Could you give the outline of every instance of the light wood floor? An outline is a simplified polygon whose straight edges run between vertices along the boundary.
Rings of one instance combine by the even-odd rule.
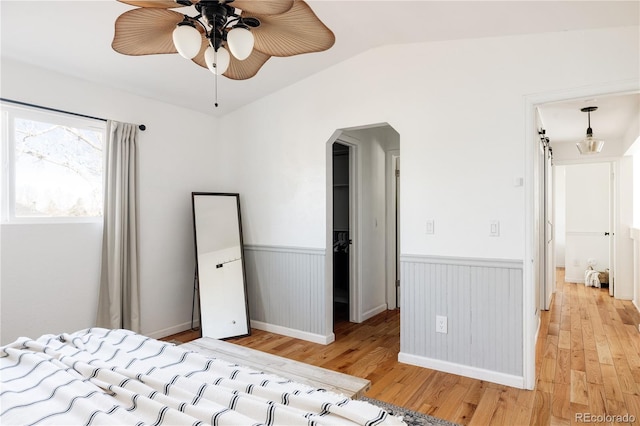
[[[563,283],[563,273],[559,270],[557,290],[550,311],[543,312],[540,332],[536,348],[536,390],[527,391],[399,363],[396,358],[399,351],[399,311],[387,311],[361,324],[342,323],[335,326],[336,342],[325,346],[254,329],[250,337],[231,339],[231,342],[274,354],[368,379],[373,383],[366,395],[378,399],[462,424],[483,425],[522,425],[575,424],[580,422],[576,416],[586,412],[592,416],[633,414],[640,425],[640,315],[631,302],[615,300],[608,295],[607,289],[586,288],[581,284]],[[186,332],[168,338],[186,341],[199,337],[197,332]]]

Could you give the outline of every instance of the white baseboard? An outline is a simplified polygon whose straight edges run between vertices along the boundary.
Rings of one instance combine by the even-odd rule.
[[[637,300],[633,299],[632,302],[635,307],[638,311],[639,312],[640,312],[640,308]]]
[[[585,280],[584,276],[580,277],[565,276],[564,281],[566,282],[578,284],[583,284],[584,286]]]
[[[398,361],[404,363],[463,376],[509,386],[517,388],[524,389],[524,377],[507,374],[479,368],[420,356],[400,352],[398,356]]]
[[[155,339],[159,339],[189,330],[191,329],[191,321],[184,323],[171,327],[153,332],[149,333],[140,333]],[[199,321],[195,320],[193,326],[195,327],[199,327]]]
[[[270,324],[255,320],[251,320],[251,327],[257,329],[287,336],[325,345],[332,343],[335,339],[335,335],[332,333],[327,336],[320,335],[286,327]]]
[[[387,305],[386,303],[363,313],[362,315],[361,322],[365,321],[373,317],[378,314],[383,312],[387,310]]]

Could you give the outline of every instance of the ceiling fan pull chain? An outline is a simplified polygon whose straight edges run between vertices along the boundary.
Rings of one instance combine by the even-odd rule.
[[[214,55],[215,61],[214,65],[216,68],[216,73],[214,73],[214,103],[216,109],[218,106],[218,71],[217,73],[218,57],[216,43],[216,32],[214,29],[213,34],[213,41]]]
[[[214,75],[214,79],[215,95],[214,93],[215,102],[214,104],[217,109],[218,105],[218,75],[216,74]]]

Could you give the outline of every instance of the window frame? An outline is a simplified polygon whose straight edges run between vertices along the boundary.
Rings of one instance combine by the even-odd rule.
[[[2,165],[1,183],[2,193],[1,201],[0,221],[3,225],[12,224],[53,224],[86,223],[103,223],[104,210],[100,216],[15,216],[15,207],[16,158],[15,153],[16,146],[15,137],[15,118],[45,122],[77,128],[96,130],[103,133],[103,157],[102,189],[103,195],[105,190],[104,167],[106,162],[105,155],[107,131],[106,121],[96,119],[80,117],[70,114],[51,112],[33,107],[17,106],[0,101],[1,120],[2,128],[1,140],[0,161]]]

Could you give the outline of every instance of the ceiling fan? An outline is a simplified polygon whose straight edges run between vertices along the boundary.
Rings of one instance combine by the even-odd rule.
[[[142,55],[178,53],[197,64],[210,70],[215,74],[238,80],[248,79],[254,76],[271,56],[284,57],[327,50],[335,43],[335,37],[332,31],[323,24],[305,1],[299,0],[117,0],[123,3],[138,7],[121,14],[116,20],[112,48],[119,53],[136,56]],[[193,7],[196,13],[192,16],[170,9]]]

